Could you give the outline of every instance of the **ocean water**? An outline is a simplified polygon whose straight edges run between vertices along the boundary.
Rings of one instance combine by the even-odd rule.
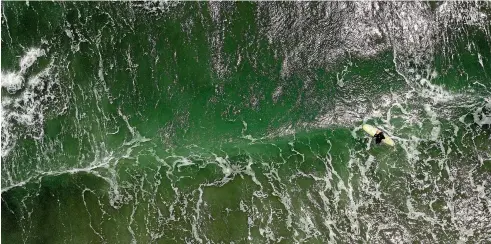
[[[6,243],[485,243],[491,242],[491,7],[488,2],[394,2],[315,2],[297,3],[275,2],[136,2],[116,3],[94,2],[1,2],[1,242]],[[396,147],[377,145],[360,129],[363,123],[373,124],[386,131],[395,141]]]

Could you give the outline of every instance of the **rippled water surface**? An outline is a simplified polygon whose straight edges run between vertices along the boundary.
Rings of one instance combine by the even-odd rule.
[[[307,2],[301,3],[259,2],[137,2],[115,3],[91,2],[2,2],[1,43],[1,185],[2,243],[435,243],[491,243],[491,4],[484,2],[415,3],[411,2]],[[375,124],[395,140],[395,147],[377,145],[360,129],[363,123]]]

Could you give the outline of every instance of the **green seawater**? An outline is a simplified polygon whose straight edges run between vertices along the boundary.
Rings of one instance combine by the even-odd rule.
[[[485,243],[491,241],[491,33],[491,7],[487,2],[412,3],[314,2],[305,3],[211,2],[2,2],[1,45],[2,118],[1,193],[1,243],[420,243]],[[363,123],[375,124],[393,138],[397,146],[376,145],[360,128]]]

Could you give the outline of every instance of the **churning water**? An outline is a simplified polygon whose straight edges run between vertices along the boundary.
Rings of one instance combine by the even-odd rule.
[[[1,155],[2,243],[307,243],[482,243],[491,241],[491,5],[487,2],[388,2],[313,2],[297,3],[275,2],[262,3],[248,2],[137,2],[115,3],[89,2],[2,2],[1,63]],[[377,145],[360,129],[363,123],[373,124],[387,131],[397,143],[394,148]]]

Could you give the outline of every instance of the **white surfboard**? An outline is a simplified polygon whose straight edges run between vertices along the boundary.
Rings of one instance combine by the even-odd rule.
[[[375,134],[379,129],[371,125],[367,124],[363,124],[362,129],[366,132],[371,136],[373,137]],[[385,133],[384,134],[385,139],[382,140],[382,142],[388,145],[393,146],[395,145],[394,141]]]

